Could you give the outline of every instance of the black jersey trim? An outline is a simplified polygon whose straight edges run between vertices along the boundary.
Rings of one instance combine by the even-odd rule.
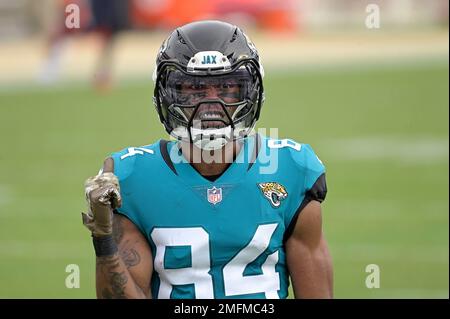
[[[255,146],[252,155],[247,171],[249,171],[253,165],[256,161],[257,158],[259,154],[259,152],[261,145],[261,138],[259,134],[257,133],[255,137]]]
[[[325,200],[327,192],[327,188],[325,174],[324,172],[322,175],[320,175],[310,190],[307,191],[304,198],[292,219],[290,223],[285,232],[283,240],[284,244],[288,240],[292,233],[295,227],[298,217],[307,204],[313,200],[321,202]]]
[[[167,149],[167,144],[170,142],[166,140],[161,140],[160,143],[160,151],[163,159],[169,168],[173,171],[175,175],[179,175],[178,174],[173,163],[170,158],[170,156]]]

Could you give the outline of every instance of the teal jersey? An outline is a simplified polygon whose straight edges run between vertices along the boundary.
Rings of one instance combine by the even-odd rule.
[[[224,173],[214,181],[206,179],[182,156],[177,142],[160,140],[154,144],[140,147],[132,147],[113,154],[115,174],[119,179],[123,205],[115,211],[124,215],[136,225],[149,242],[152,252],[154,269],[151,284],[153,298],[286,298],[288,294],[289,278],[286,261],[285,243],[293,229],[298,215],[307,202],[313,199],[321,201],[325,198],[326,190],[324,175],[325,168],[309,145],[297,143],[291,140],[277,140],[255,135],[245,139],[239,153]]]

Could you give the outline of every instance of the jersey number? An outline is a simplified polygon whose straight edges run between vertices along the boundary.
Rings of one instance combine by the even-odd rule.
[[[275,149],[280,148],[289,147],[297,151],[300,151],[301,149],[301,144],[289,139],[280,139],[282,140],[276,139],[269,139],[268,142],[268,147],[271,148]]]
[[[160,284],[158,298],[169,299],[172,291],[172,285],[179,285],[194,284],[195,296],[201,299],[214,299],[213,280],[210,270],[209,234],[201,227],[193,227],[191,228],[155,228],[150,235],[156,246],[156,254],[153,266],[160,276]],[[261,267],[263,274],[244,276],[244,271],[247,265],[259,257],[268,247],[272,236],[277,226],[276,224],[259,225],[250,242],[224,266],[223,271],[224,287],[226,296],[260,293],[265,293],[265,297],[269,299],[275,299],[279,297],[277,292],[280,288],[280,278],[274,267],[278,261],[278,251],[269,255]],[[164,259],[167,247],[189,246],[191,253],[191,267],[172,269],[164,269]]]

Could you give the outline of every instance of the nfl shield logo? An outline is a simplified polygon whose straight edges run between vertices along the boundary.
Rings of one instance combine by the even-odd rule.
[[[215,205],[220,202],[222,201],[222,188],[217,188],[214,186],[213,188],[207,189],[207,194],[208,202]]]

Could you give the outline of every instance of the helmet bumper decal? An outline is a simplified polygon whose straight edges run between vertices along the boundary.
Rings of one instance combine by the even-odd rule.
[[[229,59],[220,52],[216,51],[202,51],[195,54],[189,61],[187,67],[187,71],[194,73],[200,69],[208,69],[212,68],[216,69],[231,70],[231,64]]]

